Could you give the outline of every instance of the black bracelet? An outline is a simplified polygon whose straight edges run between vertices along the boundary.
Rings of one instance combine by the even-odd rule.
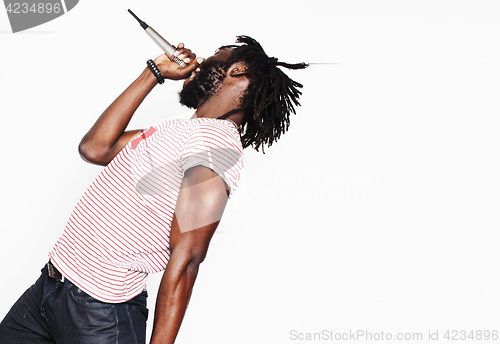
[[[147,62],[148,67],[156,78],[159,84],[163,84],[165,79],[162,76],[159,69],[153,60],[149,59]]]

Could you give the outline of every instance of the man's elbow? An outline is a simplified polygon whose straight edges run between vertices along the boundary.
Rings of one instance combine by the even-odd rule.
[[[199,268],[201,264],[204,260],[206,256],[206,254],[191,254],[186,257],[186,259],[183,268],[187,276],[191,279],[195,280],[198,274]]]
[[[189,246],[191,247],[185,247],[177,249],[172,251],[172,255],[182,262],[181,264],[188,272],[192,272],[197,273],[198,269],[201,264],[205,259],[207,254],[207,248],[202,247]]]
[[[98,149],[97,149],[90,144],[82,140],[79,145],[78,147],[78,151],[81,158],[85,161],[89,163],[106,166],[108,162],[104,154]]]
[[[205,259],[207,254],[207,250],[203,249],[199,249],[201,250],[195,250],[191,255],[190,264],[192,264],[195,266],[199,266]]]

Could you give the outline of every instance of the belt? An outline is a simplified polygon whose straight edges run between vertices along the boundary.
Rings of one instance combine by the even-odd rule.
[[[64,282],[64,276],[57,270],[53,264],[49,261],[47,264],[48,269],[48,273],[49,277],[53,278],[62,282]],[[145,284],[143,290],[143,291],[147,291],[147,288]]]
[[[49,261],[47,265],[48,269],[48,273],[49,277],[53,278],[60,281],[64,281],[62,274],[57,270],[53,264]]]

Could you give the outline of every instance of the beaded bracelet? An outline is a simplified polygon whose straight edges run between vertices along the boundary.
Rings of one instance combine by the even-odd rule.
[[[149,59],[147,62],[148,67],[156,78],[159,84],[163,84],[165,79],[162,76],[159,69],[153,60]]]

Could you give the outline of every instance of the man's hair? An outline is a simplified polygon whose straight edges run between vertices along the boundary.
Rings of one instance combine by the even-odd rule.
[[[242,124],[242,134],[241,139],[243,148],[251,146],[258,151],[261,146],[264,153],[265,143],[269,147],[281,137],[289,128],[291,113],[296,113],[294,106],[300,106],[299,99],[303,85],[289,78],[278,66],[290,69],[303,69],[307,67],[306,63],[291,64],[279,62],[277,58],[269,57],[258,42],[249,36],[238,36],[236,42],[244,45],[236,45],[224,46],[219,49],[233,48],[231,55],[227,63],[227,67],[237,62],[244,62],[248,67],[248,72],[250,76],[250,81],[247,91],[243,97],[240,109],[244,109],[245,115]]]

